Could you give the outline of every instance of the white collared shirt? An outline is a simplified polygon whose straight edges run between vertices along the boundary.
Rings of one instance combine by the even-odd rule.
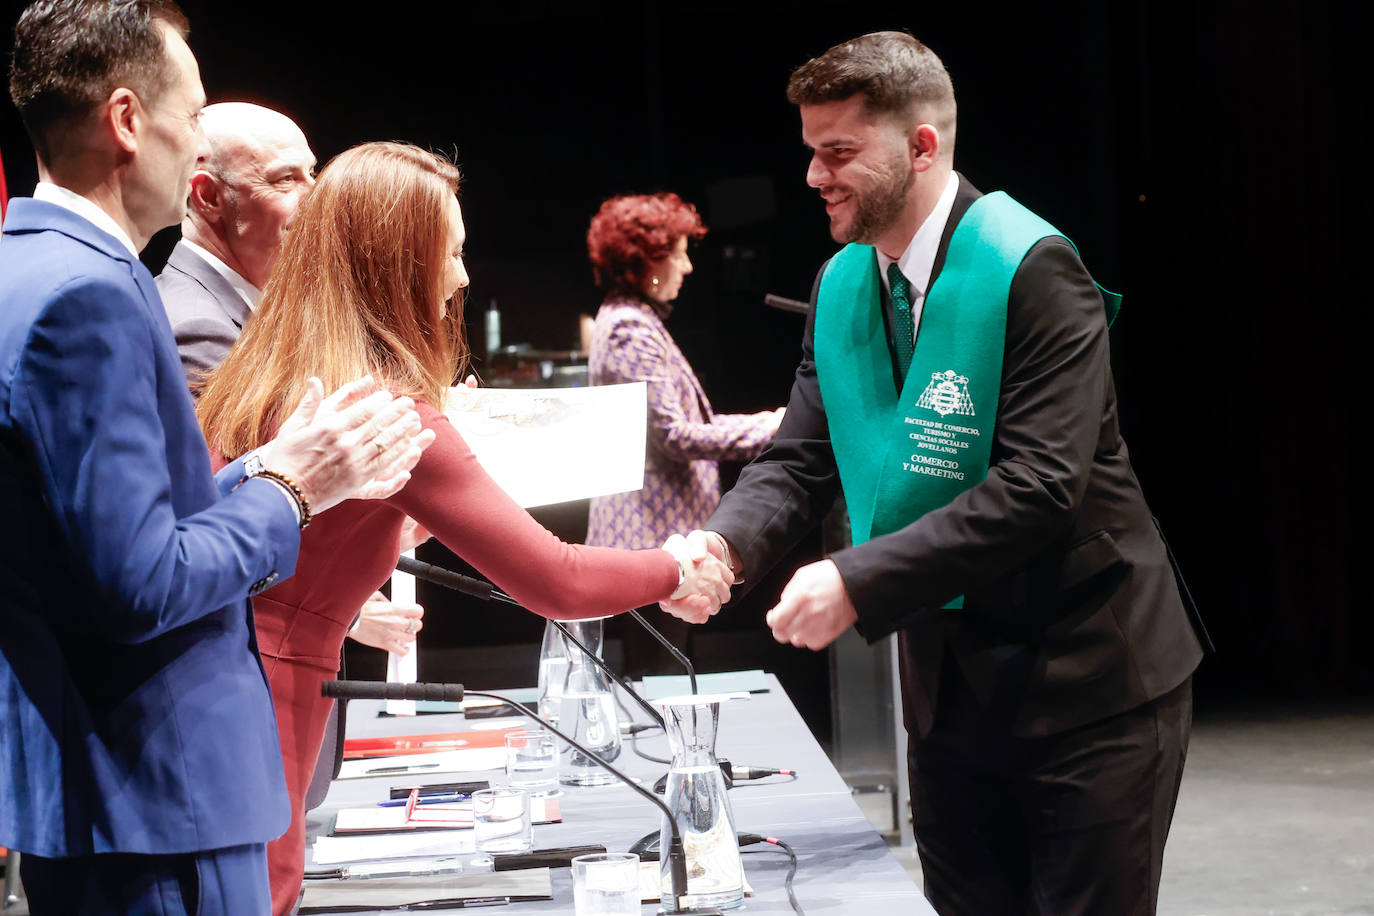
[[[41,181],[36,184],[32,199],[43,201],[66,209],[89,222],[99,229],[111,235],[121,242],[137,260],[139,253],[130,237],[109,214],[93,202],[64,187],[45,181]]]
[[[184,237],[180,240],[187,248],[202,259],[227,281],[245,301],[251,310],[255,308],[261,296],[261,291],[254,285],[236,271],[231,268],[215,255],[201,246]]]
[[[959,183],[957,174],[951,172],[945,188],[938,199],[934,208],[924,221],[896,263],[909,282],[913,331],[913,341],[919,328],[921,314],[940,240],[952,210]],[[888,268],[895,260],[875,248],[882,284],[890,295]]]

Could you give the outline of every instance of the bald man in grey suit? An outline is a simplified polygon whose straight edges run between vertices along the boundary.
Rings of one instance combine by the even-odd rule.
[[[200,161],[190,183],[190,205],[182,225],[182,237],[156,281],[173,329],[183,365],[191,386],[220,363],[236,341],[265,284],[299,202],[314,182],[315,157],[300,127],[284,115],[254,104],[233,102],[206,106],[201,119],[212,153]]]

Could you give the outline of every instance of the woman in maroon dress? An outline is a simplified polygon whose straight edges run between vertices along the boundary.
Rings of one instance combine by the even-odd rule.
[[[706,619],[728,595],[729,571],[710,558],[696,563],[662,549],[625,551],[565,544],[534,521],[493,482],[439,409],[464,360],[461,291],[468,283],[461,255],[466,235],[457,198],[458,172],[449,162],[411,145],[370,142],[333,159],[301,206],[261,299],[238,344],[206,384],[197,408],[207,439],[222,454],[238,454],[267,439],[290,405],[298,402],[311,375],[331,386],[370,372],[394,392],[414,396],[423,422],[437,434],[403,490],[385,501],[348,501],[324,513],[303,532],[296,575],[253,601],[258,641],[273,696],[293,813],[290,830],[268,847],[273,901],[277,914],[289,913],[301,888],[305,837],[303,798],[320,748],[330,702],[320,697],[320,683],[335,676],[342,642],[359,605],[389,577],[398,555],[403,524],[408,515],[533,612],[556,619],[603,616],[608,608],[630,608],[678,594],[698,593],[697,619]]]

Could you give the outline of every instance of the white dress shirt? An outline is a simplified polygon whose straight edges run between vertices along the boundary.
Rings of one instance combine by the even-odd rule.
[[[899,269],[909,282],[911,307],[910,319],[913,323],[913,341],[919,329],[920,318],[941,237],[952,210],[959,183],[957,174],[951,172],[947,183],[932,211],[923,222],[901,256],[896,259]],[[888,269],[894,260],[875,248],[882,284],[890,296]],[[894,315],[894,321],[901,317]]]
[[[64,208],[91,223],[97,228],[113,236],[123,244],[137,260],[138,252],[132,240],[122,227],[107,213],[96,204],[68,189],[46,181],[41,181],[36,185],[32,199],[43,201]]]

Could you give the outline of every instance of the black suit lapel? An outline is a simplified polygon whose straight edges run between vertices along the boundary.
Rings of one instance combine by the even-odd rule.
[[[958,188],[949,218],[946,223],[938,246],[931,273],[926,289],[927,295],[943,267],[947,254],[948,248],[954,229],[975,200],[982,196],[982,192],[975,187],[961,174],[956,172],[959,182]]]

